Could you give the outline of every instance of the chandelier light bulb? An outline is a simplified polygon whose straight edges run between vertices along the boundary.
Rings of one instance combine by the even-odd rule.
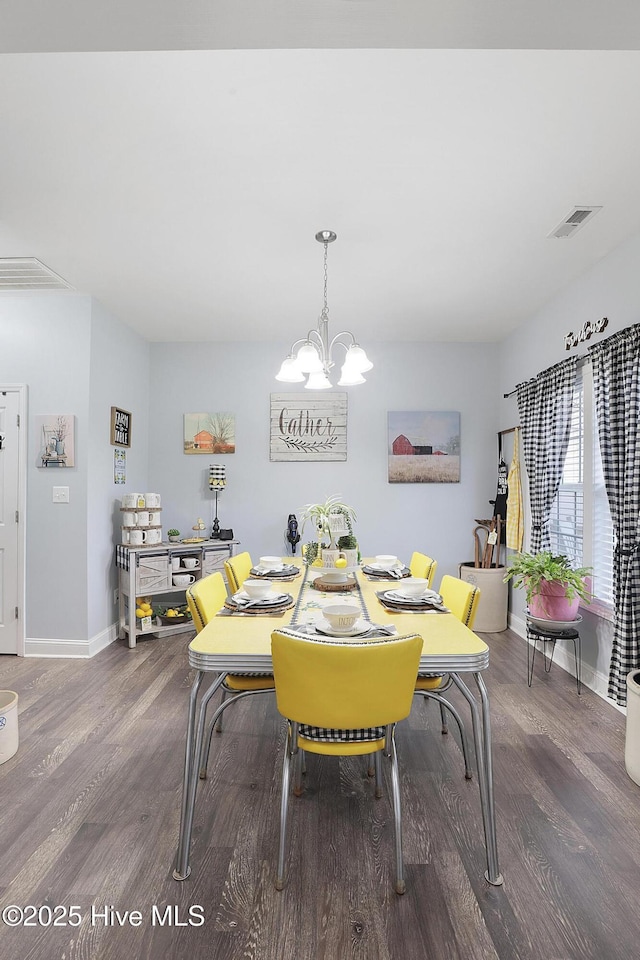
[[[373,364],[369,360],[366,353],[362,347],[354,343],[348,348],[345,362],[351,367],[363,373],[373,369]]]
[[[308,342],[301,346],[298,352],[296,360],[298,368],[302,373],[314,373],[323,371],[323,364],[317,349],[312,343]]]
[[[316,390],[327,389],[331,389],[332,385],[325,372],[321,370],[319,371],[310,373],[306,384],[305,385],[305,389],[312,389]]]
[[[295,356],[289,355],[282,363],[281,367],[276,377],[277,381],[293,383],[304,381],[305,378],[299,367]]]
[[[352,367],[349,367],[346,362],[341,369],[341,374],[340,379],[338,382],[338,386],[345,386],[358,385],[366,381],[359,371]]]

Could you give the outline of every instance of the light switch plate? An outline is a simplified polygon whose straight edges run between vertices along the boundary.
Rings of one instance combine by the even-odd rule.
[[[69,486],[53,486],[53,492],[52,499],[54,503],[69,503]]]

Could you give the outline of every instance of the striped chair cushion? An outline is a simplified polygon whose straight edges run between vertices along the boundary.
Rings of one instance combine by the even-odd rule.
[[[354,729],[350,730],[340,729],[322,728],[304,724],[300,724],[299,729],[299,735],[307,739],[323,742],[354,742],[373,741],[385,738],[386,727],[381,727]]]

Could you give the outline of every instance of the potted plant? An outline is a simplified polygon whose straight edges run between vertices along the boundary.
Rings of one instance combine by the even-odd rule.
[[[316,557],[318,550],[330,550],[334,555],[339,547],[339,539],[337,546],[335,534],[347,526],[349,536],[353,536],[353,521],[357,518],[354,509],[350,506],[342,502],[338,496],[328,497],[325,502],[308,504],[304,506],[302,514],[302,533],[307,522],[312,522],[314,526],[316,535],[312,543],[318,543],[319,547],[315,550]],[[307,549],[304,559],[308,562],[307,557],[314,551]]]
[[[178,542],[180,539],[180,531],[174,528],[168,530],[167,534],[170,542]]]
[[[530,615],[544,620],[569,621],[576,619],[580,599],[590,601],[590,592],[589,585],[585,579],[592,569],[585,567],[573,569],[568,558],[563,555],[555,555],[548,551],[542,551],[536,554],[526,553],[519,553],[511,561],[504,577],[505,582],[512,580],[515,587],[524,587]]]

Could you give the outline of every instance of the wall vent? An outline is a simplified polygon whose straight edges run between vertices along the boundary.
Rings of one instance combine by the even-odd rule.
[[[0,292],[11,291],[55,290],[74,289],[71,285],[35,258],[0,258]]]
[[[600,206],[576,206],[564,219],[547,237],[552,238],[565,239],[571,237],[589,220],[603,207]]]

